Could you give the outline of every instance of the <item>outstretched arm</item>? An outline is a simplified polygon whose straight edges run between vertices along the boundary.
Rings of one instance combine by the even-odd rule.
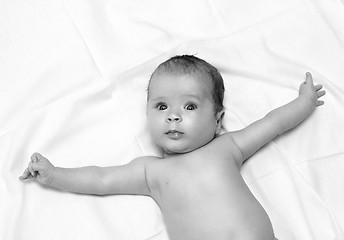
[[[312,77],[310,73],[306,73],[306,81],[301,84],[299,90],[299,96],[294,100],[285,105],[271,111],[263,118],[255,122],[241,130],[229,133],[233,140],[237,145],[241,151],[242,157],[237,164],[239,166],[259,149],[267,143],[279,135],[295,127],[312,114],[316,107],[324,104],[324,102],[318,99],[324,95],[325,95],[325,91],[320,91],[323,87],[320,85],[314,85]]]
[[[38,153],[34,153],[31,158],[31,161],[28,167],[20,178],[22,180],[33,178],[41,184],[60,189],[64,191],[85,194],[105,195],[110,194],[129,194],[150,195],[149,188],[146,182],[145,169],[145,165],[149,160],[149,158],[138,158],[125,165],[109,167],[99,167],[93,166],[77,168],[65,168],[55,167],[44,157]]]

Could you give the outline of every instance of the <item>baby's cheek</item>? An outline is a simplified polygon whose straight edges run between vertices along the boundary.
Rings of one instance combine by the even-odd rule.
[[[163,134],[163,130],[161,124],[158,123],[160,122],[155,121],[151,121],[148,126],[148,130],[151,137],[154,142],[158,141],[162,134]]]

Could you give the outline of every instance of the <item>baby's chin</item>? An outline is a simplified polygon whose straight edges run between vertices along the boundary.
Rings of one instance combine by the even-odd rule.
[[[189,153],[194,151],[200,148],[201,148],[210,142],[212,139],[210,141],[200,145],[190,145],[186,147],[178,146],[171,147],[169,148],[165,146],[159,146],[162,151],[164,158],[173,156],[183,154]]]
[[[165,158],[177,155],[184,154],[191,152],[199,148],[189,149],[170,149],[162,148],[164,157]]]

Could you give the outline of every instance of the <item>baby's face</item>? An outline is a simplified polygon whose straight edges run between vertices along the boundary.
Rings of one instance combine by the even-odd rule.
[[[147,106],[147,113],[148,127],[153,140],[157,145],[163,148],[164,152],[168,154],[187,153],[203,146],[208,143],[214,138],[219,122],[217,117],[214,112],[213,103],[211,93],[212,87],[211,80],[207,77],[198,73],[186,74],[178,74],[159,72],[152,77],[149,88],[149,96]]]

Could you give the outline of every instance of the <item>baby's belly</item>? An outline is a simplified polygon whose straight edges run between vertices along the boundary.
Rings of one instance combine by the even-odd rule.
[[[265,240],[274,239],[271,223],[264,209],[251,193],[248,189],[245,183],[226,184],[219,182],[210,185],[209,182],[196,181],[195,182],[190,181],[181,185],[174,185],[170,183],[161,194],[160,203],[169,235],[171,240],[190,240],[195,239],[200,240],[204,239],[231,240],[237,239],[244,240]]]
[[[237,210],[235,205],[229,206],[226,204],[222,204],[209,202],[208,205],[195,203],[194,208],[190,208],[186,210],[169,211],[173,209],[170,209],[164,212],[164,216],[168,232],[171,240],[191,240],[195,239],[200,240],[204,239],[209,240],[213,239],[222,240],[233,240],[237,239],[244,240],[265,240],[274,239],[272,228],[270,221],[264,210],[257,206],[244,206],[251,211],[243,211]]]

